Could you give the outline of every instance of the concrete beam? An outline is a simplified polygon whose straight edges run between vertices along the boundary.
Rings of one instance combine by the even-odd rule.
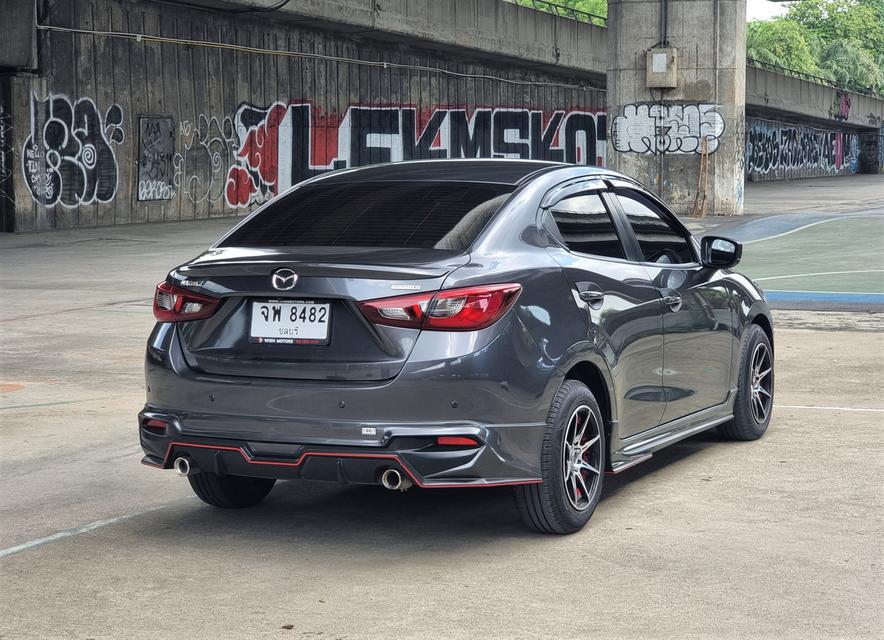
[[[35,6],[34,2],[19,0],[0,0],[0,40],[3,44],[0,48],[0,70],[6,69],[21,70],[33,70],[36,65],[36,43],[34,26],[35,18]]]
[[[313,26],[353,34],[364,34],[380,40],[405,41],[416,47],[422,41],[437,49],[457,49],[481,53],[486,57],[518,61],[521,66],[538,67],[542,70],[584,74],[596,85],[603,86],[606,71],[607,35],[605,28],[499,0],[298,0],[265,15],[279,21]],[[232,0],[225,2],[210,0],[195,0],[201,4],[213,8],[266,8],[278,4],[278,0]]]
[[[884,121],[884,100],[870,96],[842,90],[749,65],[746,71],[746,106],[748,115],[791,117],[799,117],[824,126],[846,126],[868,129],[880,129]]]

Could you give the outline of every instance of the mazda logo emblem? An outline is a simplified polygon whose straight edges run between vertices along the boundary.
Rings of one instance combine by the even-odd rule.
[[[292,270],[287,268],[283,268],[275,271],[272,275],[272,284],[275,289],[280,290],[289,290],[293,289],[298,281],[298,275]]]

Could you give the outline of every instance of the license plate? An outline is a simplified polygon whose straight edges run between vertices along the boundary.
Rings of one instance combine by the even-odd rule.
[[[252,302],[250,342],[276,344],[305,344],[318,345],[329,344],[330,313],[330,304],[299,300],[267,300]]]

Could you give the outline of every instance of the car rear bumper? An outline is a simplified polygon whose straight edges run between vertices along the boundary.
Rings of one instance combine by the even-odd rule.
[[[145,454],[141,463],[163,469],[171,469],[176,458],[186,455],[199,470],[223,474],[284,479],[302,479],[364,484],[376,484],[386,469],[393,468],[410,478],[418,487],[433,488],[499,486],[540,482],[540,471],[535,461],[543,435],[543,425],[519,425],[484,427],[442,426],[431,428],[396,427],[384,430],[374,445],[346,446],[330,446],[314,443],[274,442],[198,436],[186,432],[181,417],[147,407],[139,415],[140,441]],[[475,441],[475,446],[449,446],[437,444],[437,436],[465,435]]]
[[[258,476],[377,482],[376,471],[394,465],[421,486],[481,486],[540,480],[540,457],[550,399],[550,377],[554,368],[525,343],[525,333],[512,325],[503,331],[451,334],[423,332],[407,364],[397,377],[387,381],[287,380],[206,374],[188,366],[173,325],[158,324],[148,344],[145,366],[147,400],[138,422],[146,463],[169,469],[179,451],[187,452],[199,465],[219,463],[227,473]],[[477,446],[457,449],[435,446],[438,436],[465,436],[475,438]],[[164,429],[145,429],[147,418],[164,422]]]

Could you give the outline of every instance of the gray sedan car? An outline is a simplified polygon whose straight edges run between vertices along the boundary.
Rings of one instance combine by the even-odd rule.
[[[772,319],[761,289],[731,268],[740,260],[741,245],[725,238],[705,237],[699,243],[660,200],[634,180],[606,169],[521,160],[461,160],[408,162],[332,172],[304,181],[258,209],[203,254],[174,269],[155,291],[155,324],[146,352],[146,403],[138,419],[145,464],[184,474],[201,500],[218,507],[244,507],[258,504],[282,478],[382,485],[391,490],[512,486],[526,524],[542,532],[571,533],[586,525],[600,498],[605,472],[618,473],[651,457],[656,450],[714,426],[728,439],[751,440],[762,436],[770,421],[774,388]]]

